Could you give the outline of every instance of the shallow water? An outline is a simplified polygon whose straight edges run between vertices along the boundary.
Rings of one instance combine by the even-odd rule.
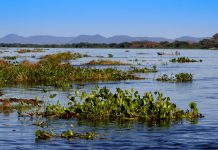
[[[56,101],[59,98],[63,104],[67,101],[66,96],[73,93],[77,89],[88,92],[94,89],[97,84],[101,87],[106,86],[114,91],[118,87],[124,89],[128,89],[133,88],[142,94],[146,91],[162,91],[165,95],[170,97],[172,101],[176,103],[178,108],[187,109],[190,101],[197,102],[199,109],[206,117],[198,120],[198,124],[192,124],[186,121],[177,123],[167,127],[150,127],[141,123],[133,123],[118,125],[112,122],[108,124],[92,124],[88,122],[79,122],[75,119],[69,120],[49,120],[49,129],[58,133],[64,130],[71,129],[73,124],[73,129],[77,132],[84,132],[94,130],[104,139],[100,139],[92,141],[82,140],[74,140],[70,141],[61,139],[54,139],[47,141],[35,142],[35,130],[40,128],[32,125],[35,121],[28,118],[18,118],[16,112],[10,113],[0,113],[0,149],[44,149],[48,148],[55,149],[144,149],[148,148],[155,149],[173,149],[177,148],[188,149],[192,148],[195,149],[208,149],[217,148],[218,142],[218,91],[218,51],[206,50],[179,50],[182,56],[186,56],[195,59],[202,59],[203,63],[194,63],[180,64],[167,62],[174,56],[157,56],[156,52],[161,52],[164,50],[154,50],[132,49],[125,53],[126,49],[50,49],[43,53],[29,53],[19,54],[15,52],[18,48],[11,48],[0,55],[0,57],[7,56],[19,56],[18,61],[29,60],[33,62],[38,61],[41,56],[52,53],[67,51],[79,52],[93,56],[71,61],[72,65],[80,65],[94,59],[110,59],[108,58],[99,58],[95,56],[101,56],[108,57],[108,54],[112,54],[115,56],[111,59],[127,62],[139,67],[157,65],[158,73],[145,74],[139,74],[148,79],[142,80],[133,80],[113,82],[85,83],[81,85],[73,85],[73,88],[67,91],[64,91],[50,87],[44,87],[36,86],[32,87],[26,86],[16,86],[3,88],[4,98],[10,97],[23,98],[33,98],[37,96],[41,99],[47,99],[49,94],[57,93]],[[194,81],[191,83],[164,83],[153,80],[163,73],[167,74],[178,73],[185,72],[194,74]],[[128,67],[120,65],[119,69],[127,70]],[[48,90],[48,93],[43,93],[42,89]],[[37,57],[32,58],[33,54]],[[166,51],[172,52],[173,50]]]

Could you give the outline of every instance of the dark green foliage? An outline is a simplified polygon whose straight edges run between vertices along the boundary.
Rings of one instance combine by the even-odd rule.
[[[113,54],[108,54],[108,57],[111,58],[113,57]]]
[[[169,76],[166,74],[164,74],[156,79],[157,81],[168,82],[191,82],[193,79],[193,75],[189,73],[177,73],[179,74],[175,74],[175,76]]]
[[[155,122],[159,123],[161,121],[169,121],[167,122],[174,121],[184,119],[191,119],[203,117],[203,115],[199,113],[196,104],[193,107],[193,103],[190,103],[191,110],[184,111],[177,108],[175,104],[170,102],[170,97],[164,97],[162,93],[155,93],[155,95],[150,92],[145,92],[144,96],[140,96],[137,91],[132,90],[131,92],[127,90],[122,91],[119,87],[114,94],[108,89],[105,87],[95,91],[92,91],[89,95],[84,92],[81,94],[80,99],[84,101],[82,103],[78,103],[76,97],[71,97],[68,106],[61,106],[59,102],[55,105],[51,104],[47,106],[45,112],[41,113],[46,117],[69,118],[75,118],[89,120],[137,120],[145,122]],[[78,91],[75,95],[79,95]]]
[[[177,83],[178,82],[191,82],[193,79],[193,75],[188,73],[180,73],[175,75]]]
[[[92,60],[87,63],[84,64],[86,65],[130,65],[127,63],[118,61],[110,60]]]
[[[90,131],[92,132],[86,132],[85,134],[77,133],[73,132],[72,130],[68,130],[61,133],[61,135],[58,135],[50,132],[39,130],[38,129],[35,133],[35,137],[36,136],[38,140],[48,140],[48,139],[56,137],[56,138],[60,137],[59,138],[69,139],[73,139],[77,138],[80,139],[93,140],[95,139],[97,135],[96,132]]]
[[[177,63],[175,62],[180,63],[184,63],[197,62],[202,62],[202,60],[198,60],[190,59],[187,57],[178,57],[180,58],[175,58],[170,60],[170,62]]]
[[[18,58],[15,56],[4,56],[3,58],[7,60],[16,60]]]
[[[62,60],[66,60],[73,59],[80,57],[82,57],[81,54],[62,53],[60,54],[55,54],[46,56],[42,60],[37,63],[32,63],[25,61],[19,64],[11,64],[3,60],[0,60],[0,85],[2,86],[10,84],[31,84],[46,85],[50,85],[60,87],[70,87],[71,82],[84,81],[100,81],[119,80],[136,79],[140,79],[128,72],[110,68],[104,69],[100,69],[85,67],[74,67],[69,63],[62,63]]]
[[[129,70],[129,72],[134,73],[146,73],[153,72],[157,72],[157,69],[155,65],[153,66],[152,67],[152,68],[143,67],[145,68],[130,67],[132,68]]]
[[[55,135],[46,131],[38,130],[35,132],[35,136],[39,139],[47,140],[55,136]]]

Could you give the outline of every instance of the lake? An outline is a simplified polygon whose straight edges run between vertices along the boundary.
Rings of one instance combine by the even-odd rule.
[[[199,110],[205,117],[198,120],[198,123],[194,124],[186,121],[175,123],[167,127],[159,127],[149,126],[143,123],[137,122],[129,122],[125,124],[118,124],[115,122],[110,122],[106,124],[102,123],[95,123],[84,121],[77,121],[76,119],[64,120],[58,119],[48,120],[49,125],[47,129],[59,133],[68,129],[72,129],[78,132],[95,131],[103,138],[95,140],[65,140],[56,138],[46,141],[36,141],[35,136],[35,132],[39,127],[32,125],[36,120],[28,117],[18,118],[17,112],[7,113],[0,112],[0,149],[162,149],[212,149],[216,149],[218,144],[218,66],[218,51],[212,50],[178,50],[183,56],[199,60],[202,59],[202,63],[198,62],[194,63],[172,63],[168,61],[176,56],[158,56],[156,52],[163,52],[164,50],[142,49],[117,49],[63,49],[51,48],[42,53],[27,53],[19,54],[16,52],[19,48],[8,48],[5,52],[0,54],[0,57],[7,56],[17,56],[19,61],[28,60],[32,62],[37,62],[41,56],[54,53],[67,51],[78,52],[92,56],[71,61],[72,65],[78,66],[94,59],[111,59],[130,63],[138,67],[150,67],[156,64],[158,73],[140,74],[137,75],[146,78],[142,80],[136,80],[118,81],[91,83],[73,84],[72,88],[66,91],[52,87],[40,86],[23,86],[19,85],[1,88],[4,95],[0,98],[9,98],[13,97],[20,98],[34,98],[37,96],[41,99],[48,100],[48,95],[56,93],[55,101],[59,99],[62,104],[67,103],[67,94],[74,94],[75,90],[85,91],[89,92],[97,86],[102,87],[106,86],[114,92],[116,88],[129,89],[133,88],[142,94],[146,91],[159,91],[163,92],[165,96],[169,96],[172,102],[176,103],[178,108],[187,109],[190,101],[197,102]],[[174,83],[158,82],[154,79],[163,74],[175,74],[181,72],[193,73],[194,77],[194,81],[190,83]],[[117,66],[118,69],[127,70],[129,66]],[[113,54],[113,58],[99,58],[102,57],[108,57],[108,54]],[[165,52],[174,52],[177,50],[166,50]],[[48,93],[43,93],[42,89],[48,90]],[[106,66],[96,66],[103,69]]]

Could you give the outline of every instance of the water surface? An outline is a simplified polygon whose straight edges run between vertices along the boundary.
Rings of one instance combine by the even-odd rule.
[[[110,82],[86,83],[78,85],[74,84],[72,89],[65,91],[51,87],[31,86],[16,86],[6,87],[2,89],[4,94],[1,98],[7,98],[11,97],[22,98],[33,98],[37,96],[41,99],[47,100],[49,94],[57,93],[56,101],[59,98],[63,104],[67,101],[66,96],[74,93],[76,89],[89,92],[94,89],[97,84],[101,87],[106,86],[113,91],[118,87],[124,89],[129,89],[133,88],[142,94],[146,91],[161,91],[167,96],[171,97],[171,100],[176,103],[178,108],[187,109],[190,101],[197,102],[199,109],[206,117],[198,120],[198,124],[192,124],[186,121],[177,123],[167,127],[150,127],[142,123],[133,123],[118,125],[113,122],[106,124],[93,124],[89,122],[79,122],[75,119],[67,120],[49,120],[49,129],[58,133],[71,128],[77,132],[96,131],[99,135],[105,139],[90,141],[84,140],[74,140],[70,141],[61,139],[54,139],[47,141],[35,142],[35,130],[40,128],[32,125],[35,121],[28,118],[18,118],[16,112],[10,113],[0,113],[0,149],[49,149],[47,148],[56,149],[144,149],[148,148],[153,149],[173,149],[177,148],[188,149],[192,148],[195,149],[208,149],[217,148],[218,142],[218,81],[218,51],[208,50],[179,50],[182,56],[186,56],[195,59],[202,59],[203,63],[193,63],[181,64],[168,62],[175,56],[158,56],[156,52],[161,52],[164,50],[130,49],[128,53],[125,49],[50,49],[43,53],[29,53],[19,54],[16,52],[17,48],[10,48],[5,52],[0,54],[0,57],[7,56],[18,56],[17,61],[30,60],[28,61],[37,62],[41,56],[48,54],[67,51],[77,52],[93,56],[71,61],[72,65],[78,66],[94,59],[108,59],[110,58],[99,58],[99,56],[108,57],[108,53],[115,55],[111,59],[126,62],[138,67],[149,67],[153,65],[157,65],[158,73],[144,74],[138,74],[147,79],[143,80],[133,80]],[[195,80],[191,83],[165,83],[154,81],[158,76],[165,73],[170,75],[182,72],[192,73]],[[125,71],[129,68],[125,66],[116,67]],[[43,89],[48,90],[48,93],[43,93]],[[167,50],[171,52],[176,50]],[[101,68],[104,66],[97,66]]]

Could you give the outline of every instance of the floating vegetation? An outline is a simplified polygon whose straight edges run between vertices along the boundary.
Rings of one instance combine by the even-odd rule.
[[[179,74],[175,74],[175,76],[168,76],[167,74],[163,74],[163,75],[156,79],[157,81],[168,82],[192,82],[193,80],[193,75],[189,73],[177,73]]]
[[[156,65],[153,65],[152,68],[148,68],[146,67],[142,68],[132,67],[131,68],[129,71],[129,72],[134,73],[146,73],[153,72],[153,73],[157,72],[157,70]]]
[[[115,55],[112,54],[108,54],[108,57],[111,58]]]
[[[57,138],[72,139],[79,139],[94,140],[97,136],[96,132],[93,131],[84,133],[85,134],[73,132],[72,130],[68,130],[63,132],[59,135],[54,133],[40,130],[38,130],[35,132],[35,136],[36,136],[38,140],[47,140],[51,138]]]
[[[135,54],[142,55],[148,55],[150,53],[139,52],[141,53],[137,53]]]
[[[41,59],[45,60],[56,61],[60,61],[58,62],[63,61],[70,60],[80,58],[87,56],[87,54],[83,54],[85,55],[78,53],[67,52],[63,52],[61,53],[57,53],[48,55],[41,57]]]
[[[180,63],[184,63],[197,62],[202,62],[202,60],[199,60],[191,59],[187,57],[178,57],[180,58],[175,58],[170,60],[170,62],[177,63],[175,62]]]
[[[40,114],[45,117],[64,118],[62,119],[75,118],[94,121],[111,120],[136,120],[146,122],[152,122],[159,123],[163,121],[170,123],[171,122],[184,119],[190,120],[200,118],[204,116],[202,114],[198,113],[197,104],[193,102],[189,103],[190,110],[186,110],[186,111],[178,109],[175,104],[170,102],[170,97],[164,97],[162,93],[156,92],[153,94],[149,92],[144,93],[144,96],[140,96],[138,92],[133,90],[130,91],[117,88],[115,94],[105,87],[102,88],[92,91],[89,95],[85,92],[80,93],[76,90],[76,96],[79,96],[81,102],[75,97],[71,97],[68,106],[61,106],[60,102],[57,102],[57,104],[50,104],[46,107],[45,111]]]
[[[136,79],[140,79],[140,78],[126,71],[123,71],[111,68],[101,69],[92,68],[88,67],[73,67],[71,64],[67,63],[62,64],[61,61],[63,59],[70,59],[68,55],[56,54],[55,55],[49,56],[40,61],[36,63],[31,63],[27,61],[17,64],[12,64],[3,60],[0,60],[0,85],[3,86],[10,84],[28,84],[33,85],[31,84],[42,85],[48,85],[60,87],[65,87],[67,88],[71,86],[71,82],[92,81],[110,81],[121,80]]]
[[[15,56],[4,56],[3,58],[7,60],[16,60],[18,58]]]
[[[125,52],[131,52],[129,50],[125,50]]]
[[[0,99],[0,103],[4,103],[3,104],[6,102],[7,103],[11,103],[9,104],[13,103],[16,103],[29,104],[36,106],[37,105],[43,104],[43,101],[38,100],[34,99],[20,99],[14,98],[11,98],[7,99]]]
[[[25,53],[38,52],[45,52],[45,50],[40,48],[37,48],[33,49],[21,49],[15,52],[21,53]]]
[[[93,60],[89,62],[84,65],[130,65],[128,63],[120,62],[120,61],[106,60]]]
[[[23,112],[21,111],[25,110],[29,110],[34,107],[40,107],[43,102],[44,101],[40,101],[35,99],[22,99],[11,98],[7,99],[0,99],[0,113],[1,111],[6,112],[10,112],[14,110],[17,110],[18,112],[18,116],[23,116]],[[31,117],[34,115],[30,113],[28,115]]]

